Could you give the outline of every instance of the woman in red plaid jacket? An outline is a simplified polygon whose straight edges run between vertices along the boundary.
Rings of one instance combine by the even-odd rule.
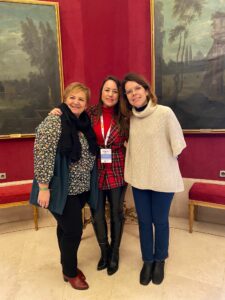
[[[126,187],[124,179],[125,149],[124,144],[127,139],[128,127],[124,117],[120,114],[120,103],[121,83],[115,76],[108,76],[103,82],[100,91],[100,95],[98,104],[92,106],[87,109],[94,130],[97,138],[97,143],[99,147],[97,158],[98,180],[99,195],[98,204],[96,209],[91,209],[92,215],[92,221],[94,229],[101,252],[101,256],[97,266],[97,270],[102,270],[106,268],[108,275],[112,275],[118,270],[119,262],[119,248],[123,230],[124,218],[123,206]],[[105,216],[106,199],[109,203],[110,209],[110,220],[111,240],[109,244],[107,224]],[[61,114],[60,109],[54,109],[50,114]]]
[[[97,143],[99,147],[99,151],[97,157],[99,197],[97,210],[92,210],[92,220],[94,229],[101,251],[101,257],[97,266],[97,270],[102,270],[106,268],[108,275],[112,275],[118,270],[119,258],[119,248],[123,230],[124,218],[123,207],[126,184],[124,180],[124,172],[125,150],[124,144],[127,138],[126,132],[127,132],[124,120],[120,113],[119,103],[120,93],[120,81],[116,78],[112,76],[108,76],[103,82],[100,91],[100,95],[98,104],[86,109],[91,119],[91,122],[97,138]],[[108,200],[110,207],[110,217],[111,243],[109,244],[107,224],[105,216],[105,210],[106,200]]]

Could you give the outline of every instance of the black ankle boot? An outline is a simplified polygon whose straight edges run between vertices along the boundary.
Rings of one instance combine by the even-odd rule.
[[[152,281],[153,283],[158,285],[161,284],[164,278],[164,269],[165,261],[156,261],[154,265],[154,268],[152,274]]]
[[[120,221],[112,222],[112,219],[111,222],[111,252],[108,266],[107,271],[108,275],[113,275],[118,270],[119,266],[119,249],[123,231],[124,221],[123,215],[121,215],[121,219]]]
[[[140,273],[140,284],[144,285],[148,285],[152,279],[152,274],[154,263],[155,262],[144,262],[142,269]]]
[[[106,268],[107,268],[108,264],[109,256],[109,244],[100,244],[101,254],[101,256],[97,266],[97,270],[102,270]]]
[[[108,265],[107,270],[108,275],[113,275],[116,271],[117,273],[117,271],[119,267],[119,249],[113,249],[111,254],[110,257]]]

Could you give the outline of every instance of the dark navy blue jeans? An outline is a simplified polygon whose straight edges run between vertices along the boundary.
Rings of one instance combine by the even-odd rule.
[[[136,210],[137,212],[139,227],[140,240],[142,256],[143,261],[147,261],[149,262],[165,260],[168,256],[169,236],[169,222],[168,220],[170,207],[174,193],[170,193],[158,192],[151,190],[143,190],[132,187]],[[153,232],[153,225],[154,227],[154,235]]]

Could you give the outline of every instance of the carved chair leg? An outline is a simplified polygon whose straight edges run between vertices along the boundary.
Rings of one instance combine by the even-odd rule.
[[[88,224],[91,223],[91,215],[90,217],[88,212],[87,214],[87,210],[89,210],[89,206],[87,205],[85,205],[82,210],[82,217],[83,225],[83,229],[85,229]]]
[[[197,221],[198,220],[199,212],[199,206],[195,206],[194,211],[194,220]]]
[[[35,226],[35,230],[38,230],[38,207],[37,207],[33,205],[33,217]]]
[[[194,216],[194,208],[195,210],[194,204],[190,203],[189,204],[189,232],[192,233],[193,226]]]
[[[85,229],[86,226],[85,221],[85,207],[83,207],[82,212],[82,218],[83,228]]]

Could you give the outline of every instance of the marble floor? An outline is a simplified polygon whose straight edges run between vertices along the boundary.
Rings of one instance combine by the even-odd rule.
[[[170,256],[166,263],[166,274],[164,282],[158,286],[151,284],[145,286],[139,285],[139,274],[142,264],[139,245],[138,228],[136,224],[130,221],[125,224],[124,233],[121,246],[119,271],[112,276],[108,276],[105,270],[96,272],[96,266],[99,256],[99,251],[91,225],[88,225],[84,232],[79,252],[79,266],[86,275],[90,288],[84,292],[72,289],[69,284],[64,282],[61,275],[55,230],[55,222],[48,212],[39,219],[39,231],[34,231],[32,220],[0,224],[0,300],[7,300],[90,300],[145,300],[149,299],[158,300],[225,300],[225,226],[196,222],[192,234],[188,233],[188,223],[186,219],[170,218],[171,231],[170,238]]]

